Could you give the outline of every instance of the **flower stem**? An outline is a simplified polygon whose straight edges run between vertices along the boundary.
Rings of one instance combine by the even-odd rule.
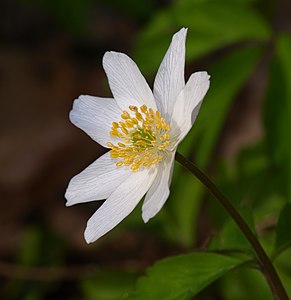
[[[209,191],[210,191],[226,210],[239,227],[248,240],[257,255],[258,260],[260,264],[261,269],[266,278],[274,297],[274,299],[279,300],[287,300],[289,299],[286,292],[276,271],[273,265],[256,237],[239,213],[231,203],[226,197],[210,179],[196,166],[189,160],[177,152],[176,155],[176,160],[192,173],[200,182],[206,186]]]

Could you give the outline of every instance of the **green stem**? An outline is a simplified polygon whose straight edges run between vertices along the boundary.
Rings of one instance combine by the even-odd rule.
[[[274,297],[274,299],[279,300],[287,300],[289,299],[286,292],[276,271],[273,265],[259,242],[247,224],[235,208],[231,203],[226,197],[208,177],[197,167],[189,160],[177,152],[176,155],[176,160],[180,163],[187,169],[196,177],[198,178],[201,183],[205,185],[208,189],[222,205],[230,215],[239,227],[248,240],[257,255],[260,266],[262,271],[266,278]]]

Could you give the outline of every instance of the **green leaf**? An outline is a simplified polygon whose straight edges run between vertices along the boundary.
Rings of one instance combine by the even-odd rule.
[[[112,300],[121,299],[128,294],[127,293],[133,289],[135,281],[135,274],[118,271],[101,270],[92,278],[84,279],[81,283],[81,287],[84,294],[87,300],[96,300],[94,299],[103,300]]]
[[[182,244],[189,247],[196,241],[196,236],[197,220],[200,209],[202,198],[201,196],[203,191],[202,185],[197,182],[199,181],[189,173],[182,169],[182,167],[176,162],[174,173],[175,177],[171,186],[171,191],[169,205],[171,213],[175,221],[177,227],[176,232],[176,239]]]
[[[210,245],[210,249],[221,250],[226,249],[243,251],[250,252],[254,252],[249,242],[245,236],[241,231],[236,223],[232,219],[228,219],[224,225],[219,235],[215,237],[212,241]],[[253,215],[251,210],[245,209],[240,208],[239,212],[248,225],[255,234],[255,228]]]
[[[265,142],[261,142],[250,146],[240,152],[236,160],[236,164],[231,165],[226,163],[217,170],[219,185],[224,192],[232,202],[235,205],[239,208],[244,207],[251,208],[257,223],[265,223],[266,219],[276,218],[286,201],[281,195],[282,191],[282,174],[271,165]],[[215,218],[218,215],[216,211]],[[224,215],[221,220],[225,219]]]
[[[163,10],[157,14],[143,31],[137,36],[137,46],[135,54],[135,58],[143,72],[147,74],[153,74],[157,68],[170,42],[171,35],[182,27],[189,27],[187,42],[187,59],[192,60],[198,58],[228,45],[248,40],[252,40],[265,41],[271,36],[271,31],[265,21],[248,5],[239,1],[211,1],[181,1],[174,5],[170,6],[167,10]]]
[[[278,251],[282,250],[288,246],[289,245],[291,245],[291,234],[290,230],[291,226],[291,205],[290,203],[286,203],[281,212],[277,223],[276,230],[276,247]]]
[[[188,156],[192,150],[195,143],[197,145],[197,149],[195,149],[195,159],[202,168],[206,167],[206,165],[219,137],[220,132],[224,123],[227,114],[233,101],[257,64],[262,54],[261,49],[255,48],[247,48],[238,50],[233,53],[226,56],[222,59],[209,70],[209,74],[211,75],[211,83],[210,88],[204,100],[197,119],[193,127],[179,148],[184,155]]]
[[[228,272],[240,266],[249,260],[245,257],[234,257],[208,252],[195,252],[190,254],[182,255],[164,259],[158,262],[152,267],[147,270],[147,275],[139,279],[137,285],[136,292],[129,297],[129,299],[136,299],[140,300],[144,299],[149,300],[161,299],[166,300],[183,300],[190,299],[210,284]]]
[[[223,294],[222,299],[227,300],[244,300],[248,299],[263,300],[273,300],[272,294],[266,280],[263,275],[259,270],[240,268],[235,272],[228,274],[224,277],[222,279],[220,283],[221,289]]]
[[[280,168],[283,174],[283,181],[285,185],[285,194],[291,202],[291,145],[290,141],[291,119],[291,54],[291,35],[280,35],[276,43],[275,55],[272,62],[269,86],[266,97],[265,110],[265,123],[268,145],[271,156],[276,167]]]
[[[281,255],[277,257],[275,263],[275,267],[278,272],[281,279],[284,287],[289,297],[290,300],[291,298],[291,287],[290,283],[291,265],[291,258],[290,260],[291,254],[291,248],[289,248],[281,254]]]
[[[213,151],[219,138],[219,134],[222,128],[228,112],[232,103],[257,63],[261,55],[261,49],[247,48],[235,52],[225,57],[208,71],[211,75],[211,86],[207,95],[203,102],[199,115],[192,129],[179,147],[179,151],[187,157],[192,153],[194,147],[195,160],[201,168],[205,168],[209,161]],[[169,202],[171,210],[179,228],[178,230],[180,238],[185,245],[191,245],[195,241],[196,219],[200,205],[203,188],[200,182],[180,168],[175,168],[174,174],[174,178]]]

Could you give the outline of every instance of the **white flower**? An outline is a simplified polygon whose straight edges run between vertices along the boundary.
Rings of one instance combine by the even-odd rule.
[[[81,96],[75,100],[70,116],[70,121],[83,130],[98,143],[111,150],[99,158],[83,171],[71,179],[65,195],[67,201],[66,206],[97,200],[107,199],[88,221],[85,236],[87,243],[93,242],[108,232],[130,214],[145,194],[145,198],[142,207],[142,218],[146,222],[158,213],[168,198],[175,153],[178,145],[191,128],[197,116],[202,101],[209,87],[209,75],[205,72],[199,72],[192,74],[186,84],[184,78],[185,52],[185,44],[187,29],[183,28],[173,36],[169,48],[158,70],[154,83],[153,93],[135,63],[126,54],[115,52],[106,52],[103,59],[103,65],[108,78],[113,97],[108,99],[90,96]]]

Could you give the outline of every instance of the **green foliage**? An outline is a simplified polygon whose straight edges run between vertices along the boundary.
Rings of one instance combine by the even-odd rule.
[[[190,1],[175,1],[168,9],[158,12],[137,38],[136,58],[143,71],[149,74],[154,73],[169,43],[169,36],[182,26],[189,27],[187,43],[187,58],[191,61],[228,46],[231,51],[224,51],[225,55],[208,68],[211,78],[211,87],[204,101],[194,127],[178,150],[188,157],[194,153],[195,162],[205,170],[211,160],[227,115],[233,102],[268,48],[272,30],[265,19],[252,7],[253,1],[204,0]],[[290,200],[291,188],[291,151],[289,138],[291,126],[291,55],[291,36],[284,34],[277,37],[275,47],[265,105],[265,119],[266,137],[256,145],[243,151],[231,168],[226,167],[219,177],[223,189],[238,209],[254,232],[257,225],[259,229],[260,240],[269,253],[274,245],[274,231],[266,232],[262,229],[267,221],[276,219],[286,199]],[[170,202],[171,213],[177,224],[177,240],[187,245],[195,242],[196,224],[202,199],[203,190],[199,181],[192,179],[178,167],[173,180]],[[176,273],[161,262],[148,270],[148,275],[139,279],[136,299],[188,299],[192,297],[189,286],[199,292],[199,279],[204,277],[200,274],[195,282],[189,283],[186,276],[176,277],[177,284],[186,294],[175,294],[177,287],[166,274]],[[234,288],[229,288],[229,283],[225,283],[223,293],[227,299],[245,299],[251,296],[257,299],[268,299],[270,292],[260,272],[247,270],[239,272],[239,276],[226,278],[233,283]],[[219,218],[219,211],[216,204],[212,206],[215,212],[213,217],[218,218],[221,231],[209,244],[210,249],[235,250],[252,253],[251,247],[234,222],[223,213]],[[290,209],[286,204],[280,215],[277,227],[276,248],[285,250],[290,243],[290,235],[288,234]],[[206,267],[209,262],[205,257],[202,261]],[[187,266],[181,268],[182,275],[183,270],[187,273]],[[240,43],[240,47],[230,47]],[[255,291],[256,284],[261,287]]]
[[[213,66],[209,71],[211,75],[211,87],[204,101],[196,123],[191,131],[181,145],[179,149],[185,155],[189,155],[194,145],[198,145],[195,148],[195,159],[199,164],[200,166],[205,167],[214,148],[219,138],[219,134],[232,103],[256,65],[261,55],[261,50],[256,48],[245,48],[234,52],[228,55]]]
[[[220,283],[221,291],[223,294],[223,299],[228,300],[243,300],[247,299],[266,300],[271,300],[273,299],[266,281],[261,273],[257,270],[241,268],[229,274],[222,278]]]
[[[240,152],[235,165],[231,167],[225,165],[217,169],[219,174],[218,178],[223,191],[239,209],[251,209],[255,217],[257,223],[261,222],[267,216],[274,216],[278,214],[284,204],[285,199],[282,195],[283,191],[282,184],[282,175],[279,170],[273,168],[270,157],[269,157],[266,145],[263,141],[257,144],[249,147]]]
[[[57,264],[61,262],[63,258],[63,246],[60,242],[57,237],[53,236],[53,235],[42,228],[28,227],[25,232],[20,249],[18,258],[18,262],[24,265],[33,266],[40,265],[50,265]]]
[[[227,114],[233,101],[258,61],[261,55],[261,50],[254,48],[246,48],[230,54],[223,58],[211,68],[210,73],[212,77],[211,88],[205,99],[200,112],[193,128],[179,147],[179,151],[187,156],[195,149],[195,161],[205,169],[217,142]],[[171,196],[170,200],[172,213],[179,227],[179,239],[189,246],[195,239],[195,233],[196,229],[194,221],[197,215],[199,206],[201,202],[202,188],[201,183],[193,179],[190,174],[184,174],[182,169],[179,167],[175,169],[176,176],[174,177]]]
[[[175,176],[173,182],[171,186],[171,190],[170,199],[168,200],[171,217],[175,220],[175,231],[171,231],[176,234],[173,236],[174,240],[179,241],[179,243],[187,246],[191,246],[196,240],[197,224],[194,222],[197,220],[200,209],[202,198],[203,189],[200,183],[192,177],[189,173],[185,172],[180,165],[176,164],[175,167]]]
[[[135,280],[135,274],[118,271],[113,271],[99,270],[95,276],[91,278],[85,279],[81,282],[82,289],[87,300],[96,300],[94,299],[103,300],[112,300],[121,299],[127,295],[127,292],[133,289]]]
[[[134,26],[138,23],[141,27],[136,36],[135,50],[133,56],[145,75],[154,75],[169,44],[171,35],[182,27],[189,27],[186,47],[187,57],[187,75],[198,69],[206,69],[211,76],[211,86],[193,128],[180,146],[179,151],[186,156],[193,158],[200,168],[206,170],[211,166],[212,176],[247,222],[268,253],[272,252],[275,265],[290,296],[291,260],[291,237],[290,233],[291,221],[291,145],[290,141],[291,115],[291,34],[279,33],[275,36],[264,7],[275,5],[275,1],[249,0],[176,0],[154,12],[155,1],[81,0],[51,0],[19,0],[23,2],[38,5],[52,14],[63,28],[79,37],[84,36],[90,22],[90,12],[94,5],[113,10],[112,17],[118,12],[127,17]],[[201,219],[201,205],[205,207],[211,216],[210,225],[218,230],[208,245],[208,251],[194,252],[161,260],[148,269],[145,275],[138,279],[135,292],[129,294],[128,299],[161,299],[170,300],[191,299],[209,286],[223,299],[239,300],[248,299],[271,300],[270,291],[262,273],[253,269],[256,263],[248,264],[253,254],[249,242],[219,204],[211,199],[201,183],[176,164],[171,189],[171,196],[164,209],[145,228],[140,217],[140,209],[135,211],[110,237],[110,243],[121,231],[123,225],[132,230],[147,230],[167,241],[175,242],[176,249],[197,247],[198,224]],[[241,151],[231,165],[215,154],[227,118],[235,101],[242,91],[256,68],[263,61],[269,75],[263,106],[263,114],[265,134],[256,142]],[[43,229],[33,227],[26,230],[17,260],[18,264],[29,266],[41,266],[62,265],[65,246]],[[132,291],[137,274],[101,269],[91,278],[83,278],[78,286],[82,299],[114,300],[122,298]],[[4,287],[9,300],[20,299],[32,300],[43,299],[55,287],[48,283],[26,282],[12,280]],[[222,255],[213,250],[225,253],[240,253],[245,256]],[[264,57],[267,52],[270,63]],[[149,20],[146,25],[141,20]]]
[[[291,258],[290,260],[291,254],[291,249],[290,247],[284,250],[287,250],[283,252],[276,258],[275,265],[275,266],[279,273],[282,281],[287,292],[289,296],[289,300],[291,297],[291,287],[290,283],[291,273]]]
[[[268,285],[262,274],[258,270],[243,268],[238,268],[235,272],[231,272],[222,278],[219,283],[222,294],[224,299],[229,300],[243,300],[248,299],[265,300],[269,300],[273,299]],[[291,291],[290,281],[291,269],[291,248],[289,248],[276,258],[275,265],[276,268],[279,273],[280,277],[290,299]]]
[[[210,252],[193,252],[193,253],[169,258],[161,260],[152,267],[147,270],[147,275],[138,280],[135,294],[133,294],[128,298],[131,299],[139,300],[146,299],[183,300],[190,299],[197,294],[207,286],[228,272],[236,268],[245,264],[249,259],[245,257],[233,257]]]
[[[244,41],[255,40],[265,41],[270,35],[270,28],[258,13],[241,1],[229,3],[228,1],[215,1],[182,1],[175,3],[166,10],[157,13],[148,26],[138,35],[137,46],[135,57],[142,70],[147,74],[153,74],[157,68],[170,42],[169,37],[181,27],[188,27],[189,31],[187,39],[187,56],[188,60],[196,59],[222,47]]]
[[[286,197],[291,201],[291,148],[290,139],[291,117],[291,68],[290,70],[291,62],[291,36],[286,34],[287,35],[280,35],[276,41],[275,54],[272,62],[271,69],[270,80],[266,98],[265,113],[265,124],[267,135],[267,140],[271,156],[276,167],[280,168],[284,175],[283,177],[285,188]]]
[[[225,249],[243,251],[247,253],[252,253],[253,250],[249,242],[241,231],[236,223],[231,219],[227,219],[221,230],[219,234],[213,238],[209,246],[210,249],[221,250]],[[251,211],[246,209],[240,209],[240,213],[249,226],[255,234],[254,222],[253,215]]]
[[[286,247],[291,246],[291,233],[289,229],[291,228],[291,205],[290,203],[286,203],[281,212],[277,223],[276,230],[276,248],[278,252],[283,251]]]

